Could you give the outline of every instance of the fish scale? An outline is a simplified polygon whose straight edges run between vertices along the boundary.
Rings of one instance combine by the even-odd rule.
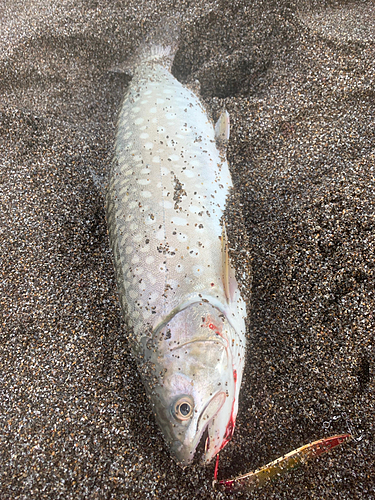
[[[118,118],[115,153],[107,194],[107,219],[121,304],[129,330],[129,338],[158,421],[161,427],[175,427],[173,411],[168,410],[164,388],[170,386],[170,399],[176,398],[177,386],[186,399],[184,409],[194,407],[197,414],[200,403],[205,409],[205,419],[209,422],[208,407],[218,412],[224,405],[225,390],[212,389],[213,401],[204,403],[202,395],[196,387],[191,395],[185,395],[197,381],[194,366],[202,370],[205,364],[199,358],[203,351],[213,365],[207,369],[212,379],[230,377],[230,382],[222,380],[237,393],[230,410],[234,420],[238,405],[238,394],[244,356],[244,321],[246,310],[233,275],[234,300],[228,304],[228,292],[223,285],[223,234],[222,218],[228,193],[232,184],[227,162],[217,146],[213,126],[197,97],[179,82],[156,57],[152,60],[141,61],[136,69]],[[181,416],[181,430],[165,430],[166,440],[180,461],[189,462],[195,450],[185,453],[183,447],[188,448],[186,434],[203,433],[202,422],[185,422]],[[171,352],[185,343],[190,356],[185,364],[180,355]],[[225,428],[211,433],[212,442],[224,439]],[[191,326],[195,321],[198,326],[193,332]],[[182,365],[185,379],[180,377]],[[185,378],[193,379],[187,386]],[[174,364],[180,359],[180,367]]]

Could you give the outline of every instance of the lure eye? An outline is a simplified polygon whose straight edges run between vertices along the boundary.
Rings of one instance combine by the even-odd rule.
[[[189,419],[193,413],[194,407],[193,399],[187,396],[185,396],[181,398],[174,404],[173,410],[173,414],[175,418],[181,421],[185,421]]]

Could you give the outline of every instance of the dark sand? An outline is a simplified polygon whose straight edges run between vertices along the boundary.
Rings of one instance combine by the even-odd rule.
[[[375,11],[374,2],[309,2],[310,10],[289,2],[198,1],[1,0],[0,9],[0,238],[1,248],[0,441],[0,499],[98,499],[151,498],[184,499],[226,498],[210,489],[214,466],[181,469],[171,460],[155,424],[126,341],[126,334],[118,303],[101,194],[90,175],[104,173],[110,165],[116,115],[129,78],[115,70],[166,14],[181,13],[181,41],[172,72],[185,84],[200,80],[202,98],[215,119],[224,103],[233,119],[228,156],[237,192],[229,217],[229,235],[240,276],[252,256],[253,278],[247,364],[235,437],[221,454],[220,478],[247,472],[303,444],[334,433],[352,432],[356,439],[245,498],[274,499],[375,499],[374,315],[375,243],[375,150],[374,135]],[[243,210],[245,230],[238,223],[240,204]],[[242,284],[249,289],[249,276]]]

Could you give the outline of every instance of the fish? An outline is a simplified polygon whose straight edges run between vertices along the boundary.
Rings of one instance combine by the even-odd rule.
[[[215,126],[196,94],[173,77],[171,69],[176,49],[171,46],[153,44],[141,51],[133,65],[133,75],[119,112],[113,158],[106,196],[106,216],[120,303],[127,327],[127,337],[155,417],[172,456],[183,467],[191,464],[201,443],[198,461],[207,463],[222,450],[233,435],[237,413],[246,349],[246,307],[229,255],[229,247],[224,218],[227,199],[233,185],[225,154],[225,145],[229,137],[229,114],[224,109]]]

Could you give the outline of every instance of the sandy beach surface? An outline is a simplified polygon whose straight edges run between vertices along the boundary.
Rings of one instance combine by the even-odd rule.
[[[154,419],[129,349],[119,306],[106,227],[103,192],[96,186],[110,166],[117,113],[130,76],[119,70],[150,31],[161,25],[165,16],[180,17],[180,42],[172,73],[183,83],[200,87],[200,97],[214,120],[224,105],[231,116],[232,127],[228,158],[236,191],[228,209],[228,233],[236,266],[244,288],[251,292],[247,362],[235,435],[220,455],[219,477],[226,478],[253,470],[306,443],[329,435],[350,432],[354,440],[255,492],[238,494],[236,498],[279,499],[375,499],[374,311],[375,307],[375,4],[370,1],[236,1],[2,0],[0,7],[0,499],[224,499],[232,496],[211,490],[214,464],[181,469],[170,457]]]

